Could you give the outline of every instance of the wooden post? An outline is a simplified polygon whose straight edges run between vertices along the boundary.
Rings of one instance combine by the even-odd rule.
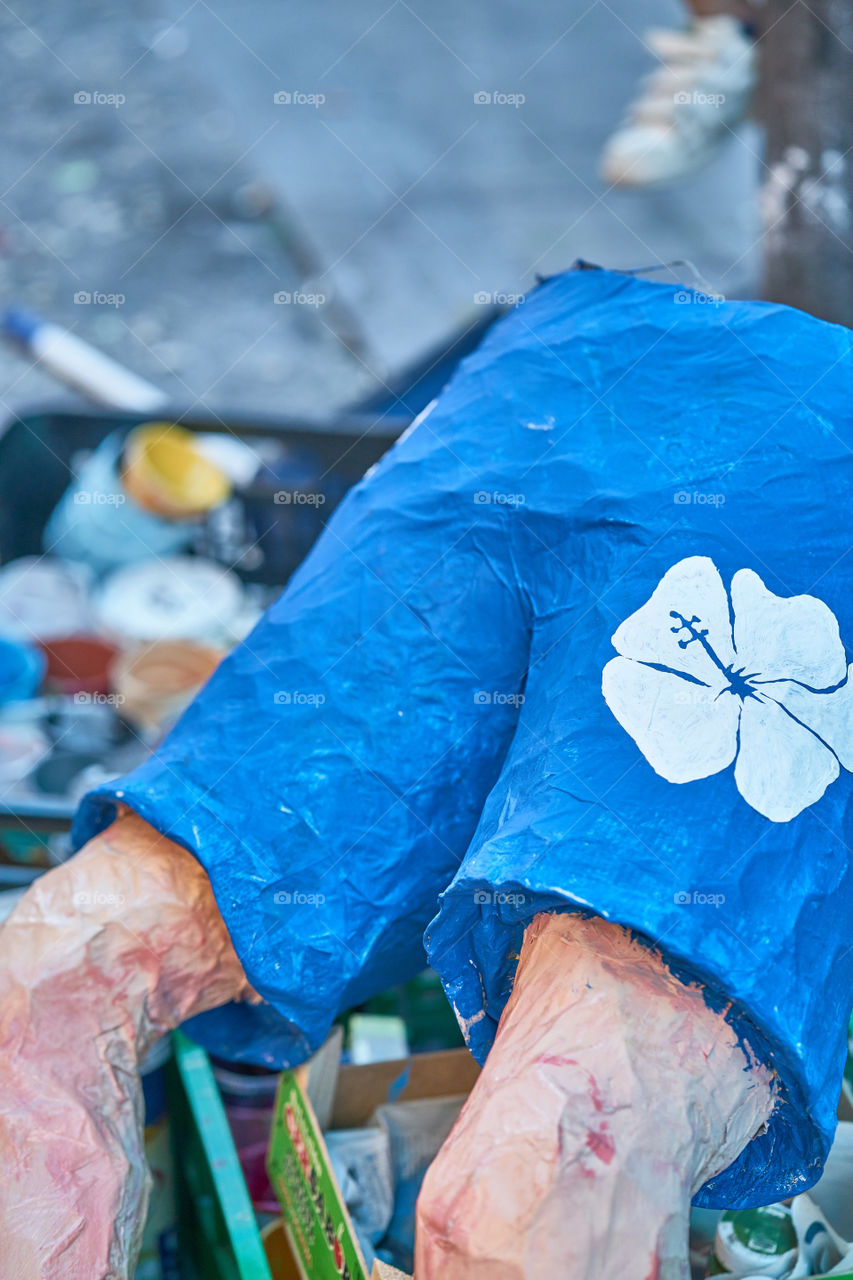
[[[759,46],[761,91],[759,109],[767,130],[766,165],[761,194],[765,241],[764,297],[804,309],[817,316],[853,327],[853,59],[853,0],[770,0]]]

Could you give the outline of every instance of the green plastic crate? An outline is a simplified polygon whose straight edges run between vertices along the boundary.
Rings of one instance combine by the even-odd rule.
[[[172,1033],[173,1056],[170,1073],[170,1110],[175,1156],[179,1225],[179,1242],[182,1270],[194,1280],[272,1280],[254,1211],[208,1054],[179,1030]]]

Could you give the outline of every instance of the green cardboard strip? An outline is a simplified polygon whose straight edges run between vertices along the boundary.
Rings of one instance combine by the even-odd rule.
[[[294,1072],[283,1072],[278,1092],[268,1160],[268,1171],[283,1211],[287,1233],[295,1256],[306,1280],[369,1280],[352,1225],[326,1157],[322,1136]]]

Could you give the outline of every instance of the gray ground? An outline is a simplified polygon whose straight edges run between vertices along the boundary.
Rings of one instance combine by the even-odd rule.
[[[0,301],[24,303],[68,326],[165,388],[183,407],[195,403],[219,413],[322,413],[364,392],[476,312],[475,296],[525,292],[537,274],[558,270],[579,256],[611,266],[643,266],[687,257],[709,285],[731,296],[754,288],[757,213],[754,189],[759,139],[750,125],[710,170],[672,190],[630,195],[606,190],[596,173],[598,150],[650,60],[639,39],[647,24],[680,21],[676,0],[542,0],[537,4],[515,0],[326,0],[300,5],[258,0],[142,0],[130,7],[92,0],[71,5],[0,1],[0,34],[6,51],[2,95],[5,126],[0,144]],[[0,415],[56,394],[53,381],[6,348],[0,351]],[[121,305],[73,301],[79,292],[124,295]],[[275,293],[324,295],[324,304],[274,302]],[[475,102],[477,94],[525,95],[523,105]],[[124,95],[120,105],[74,100],[79,95]]]

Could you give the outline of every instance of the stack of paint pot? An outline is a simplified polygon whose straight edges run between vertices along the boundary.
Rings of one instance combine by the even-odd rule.
[[[43,534],[44,555],[22,557],[0,566],[0,796],[11,802],[23,793],[61,798],[67,804],[99,780],[132,769],[161,738],[228,651],[255,621],[261,609],[248,599],[240,580],[220,563],[190,553],[206,520],[230,500],[231,487],[219,454],[237,447],[246,470],[258,463],[247,447],[226,437],[208,458],[197,435],[171,423],[147,423],[127,433],[114,432],[77,466],[75,478],[54,509]]]
[[[91,597],[97,635],[115,648],[110,671],[111,689],[128,719],[146,734],[169,727],[256,615],[244,620],[245,602],[240,581],[220,564],[186,554],[206,517],[228,500],[231,484],[224,470],[202,452],[196,435],[173,423],[155,422],[140,425],[124,437],[120,432],[109,435],[81,467],[77,478],[53,512],[44,535],[45,549],[86,566],[99,578]]]
[[[0,567],[0,767],[0,797],[16,786],[42,764],[51,751],[51,737],[38,696],[58,672],[53,646],[61,646],[69,634],[85,631],[89,625],[88,602],[91,577],[83,568],[46,557],[26,556]]]

